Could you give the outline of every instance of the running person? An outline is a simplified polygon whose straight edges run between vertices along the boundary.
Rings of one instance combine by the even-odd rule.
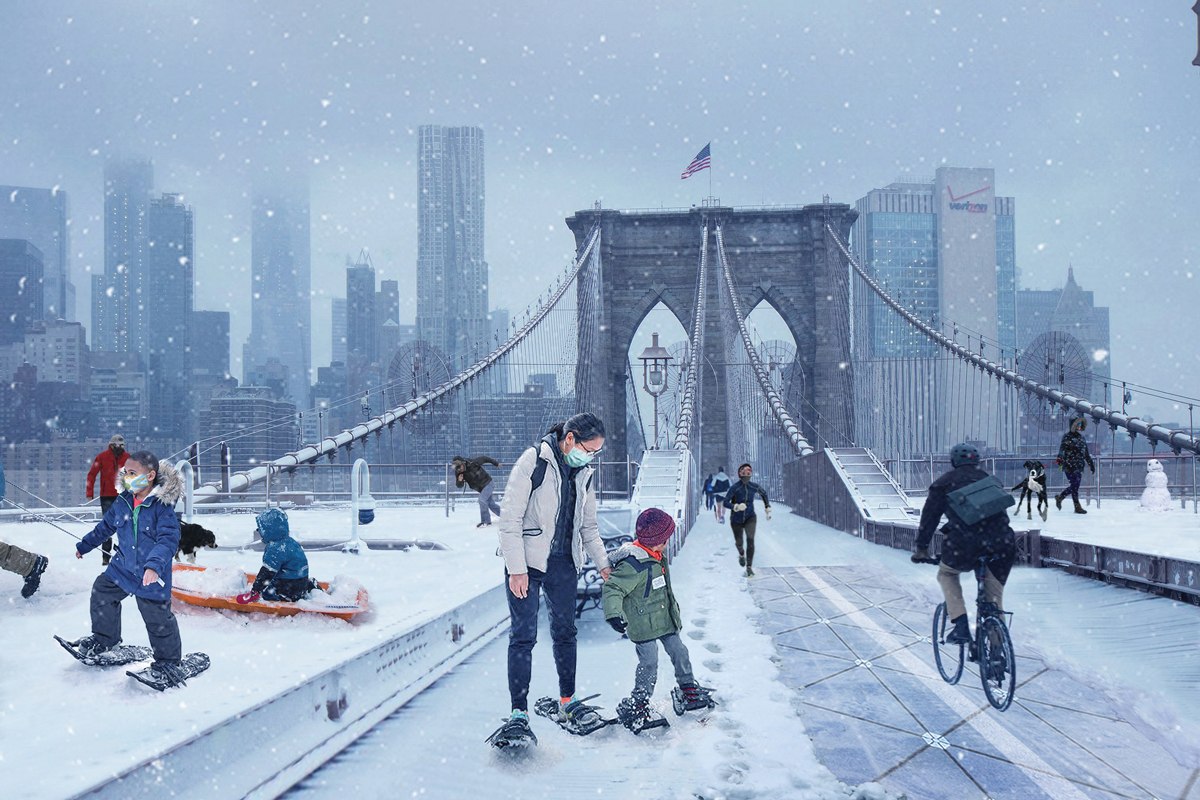
[[[955,625],[953,631],[945,637],[947,643],[969,643],[971,638],[966,609],[959,577],[962,572],[973,570],[984,555],[997,557],[987,567],[984,584],[986,599],[1002,611],[1003,590],[1016,556],[1016,541],[1006,513],[995,514],[969,526],[961,523],[951,510],[947,497],[950,493],[988,477],[988,473],[979,468],[980,454],[974,446],[965,443],[956,445],[950,451],[951,470],[932,482],[921,516],[913,561],[919,563],[930,558],[929,549],[933,534],[944,514],[949,522],[942,529],[946,535],[943,543],[938,578],[946,603],[948,619]]]
[[[724,471],[723,466],[719,466],[717,474],[712,479],[712,491],[714,498],[719,497],[724,497],[730,488],[730,478]],[[717,520],[720,524],[724,524],[724,514],[725,508],[723,503],[718,501],[714,505],[714,513]]]
[[[585,727],[596,722],[597,711],[574,699],[577,655],[575,609],[578,576],[589,555],[605,581],[611,572],[596,518],[595,469],[589,464],[604,444],[605,428],[599,417],[585,411],[553,427],[540,442],[523,453],[513,467],[506,487],[499,524],[500,551],[505,561],[507,596],[511,622],[508,652],[508,678],[512,711],[504,735],[530,736],[527,698],[531,676],[532,650],[536,642],[539,593],[546,596],[560,696],[560,722]]]
[[[770,520],[770,505],[767,493],[760,485],[751,481],[752,467],[748,462],[738,467],[739,481],[730,488],[721,505],[731,510],[730,523],[739,557],[739,564],[746,567],[745,576],[753,577],[754,538],[756,527],[756,515],[754,509],[754,497],[756,493],[761,495],[767,519]],[[745,545],[743,548],[743,534],[745,538]]]

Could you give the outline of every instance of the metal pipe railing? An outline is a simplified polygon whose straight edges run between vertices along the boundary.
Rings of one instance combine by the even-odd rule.
[[[1182,432],[1156,425],[1048,387],[988,360],[964,347],[937,331],[904,308],[885,291],[862,268],[830,224],[826,223],[826,230],[854,270],[881,300],[906,321],[944,349],[1015,387],[1069,410],[1073,410],[1108,424],[1129,431],[1131,435],[1142,435],[1153,441],[1164,443],[1177,453],[1183,449],[1200,455],[1200,441]]]

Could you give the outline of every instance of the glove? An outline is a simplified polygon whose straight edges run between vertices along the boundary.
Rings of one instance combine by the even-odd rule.
[[[911,561],[914,563],[922,563],[931,560],[931,555],[927,549],[921,548],[916,551],[911,557]]]
[[[1095,474],[1096,470],[1094,464],[1090,464],[1089,466],[1092,473]]]
[[[771,519],[771,512],[769,507],[768,506],[765,510],[765,515],[767,520],[770,521]]]
[[[256,601],[260,599],[260,593],[251,591],[237,596],[236,601],[238,604],[245,605]]]
[[[741,512],[745,511],[747,507],[745,503],[738,503],[733,505],[733,510],[736,512]]]
[[[613,618],[609,618],[605,621],[619,634],[624,634],[627,629],[627,623],[621,618],[615,617]]]

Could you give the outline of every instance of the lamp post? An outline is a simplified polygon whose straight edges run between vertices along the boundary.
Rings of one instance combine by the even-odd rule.
[[[668,351],[659,345],[659,334],[655,331],[652,335],[652,343],[649,347],[645,348],[639,358],[643,366],[643,389],[653,397],[654,421],[654,449],[658,448],[659,435],[658,424],[658,398],[667,390],[667,370],[672,359]]]

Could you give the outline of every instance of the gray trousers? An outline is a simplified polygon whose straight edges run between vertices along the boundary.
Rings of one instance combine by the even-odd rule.
[[[952,621],[966,613],[966,608],[959,576],[964,572],[953,568],[944,563],[940,563],[937,578],[945,596],[948,617]],[[985,573],[984,587],[985,599],[995,604],[999,610],[1003,610],[1002,601],[1004,586],[988,567]],[[968,571],[972,576],[974,571]]]
[[[480,509],[481,524],[490,524],[491,520],[491,514],[493,513],[499,516],[501,512],[500,505],[493,495],[495,487],[494,481],[488,483],[479,493],[478,501]]]
[[[156,601],[135,595],[139,611],[145,623],[149,639],[156,661],[180,662],[182,654],[181,640],[177,621],[172,612],[170,600]],[[129,595],[102,572],[93,583],[90,605],[93,634],[104,647],[116,646],[121,640],[121,602]]]
[[[674,666],[677,684],[689,683],[694,680],[688,651],[677,632],[656,639],[635,644],[639,661],[635,674],[635,692],[650,697],[654,693],[658,672],[658,643],[661,642]]]
[[[37,555],[14,545],[0,542],[0,568],[24,577],[28,576],[32,571],[36,561]]]

